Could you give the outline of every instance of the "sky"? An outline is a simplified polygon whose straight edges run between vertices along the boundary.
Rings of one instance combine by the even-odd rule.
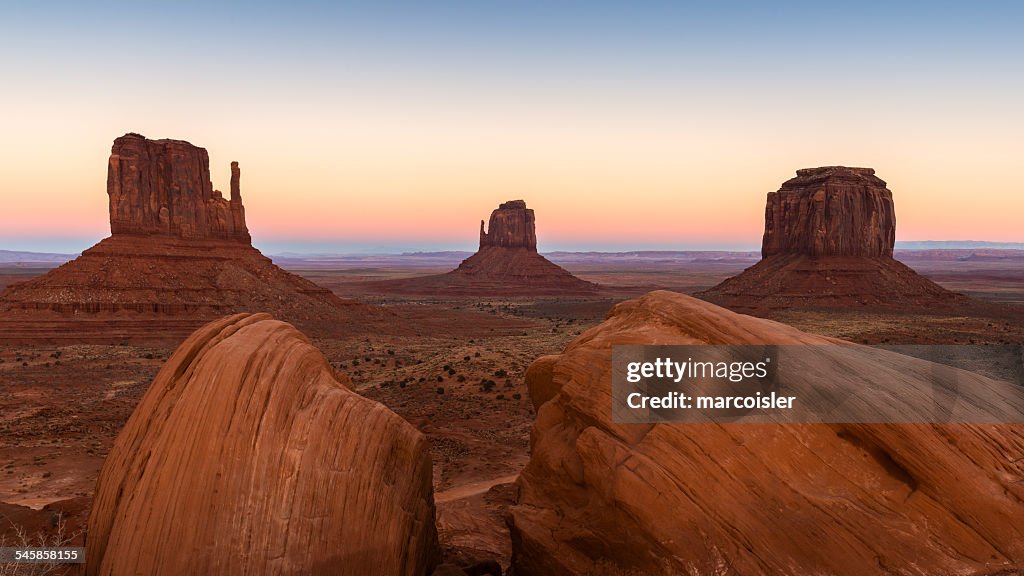
[[[224,3],[148,2],[0,2],[0,249],[79,252],[108,234],[106,162],[113,139],[127,132],[189,141],[209,150],[214,187],[227,191],[230,161],[240,162],[247,221],[256,246],[271,252],[389,252],[475,248],[479,224],[503,200],[524,199],[536,212],[540,250],[758,249],[766,195],[804,166],[872,166],[895,194],[898,240],[1024,241],[1024,169],[1024,2],[816,2],[500,1]]]

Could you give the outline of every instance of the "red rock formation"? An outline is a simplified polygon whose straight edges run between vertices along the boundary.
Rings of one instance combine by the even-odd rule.
[[[149,140],[133,133],[115,139],[108,172],[112,236],[83,252],[82,256],[32,280],[10,285],[0,296],[0,339],[28,342],[179,341],[205,322],[232,312],[266,311],[318,333],[341,330],[356,317],[363,323],[381,315],[376,310],[337,297],[330,291],[278,267],[250,245],[240,193],[240,173],[237,162],[231,165],[231,199],[226,200],[210,186],[207,151],[178,140]]]
[[[368,283],[367,287],[385,292],[463,295],[530,295],[589,294],[597,291],[598,285],[577,278],[566,270],[548,260],[537,252],[534,211],[527,208],[524,200],[513,200],[501,204],[490,216],[489,230],[485,230],[483,220],[480,229],[480,247],[476,253],[462,262],[457,269],[446,274],[392,281]]]
[[[347,377],[334,371],[325,357],[296,329],[265,314],[242,314],[211,322],[183,343],[160,372],[113,445],[98,479],[87,535],[87,575],[146,574],[242,574],[427,575],[438,557],[429,450],[425,436],[385,407],[354,392]]]
[[[131,133],[115,139],[109,161],[107,184],[110,206],[111,234],[163,234],[188,239],[217,238],[249,243],[250,237],[246,226],[239,186],[239,169],[236,161],[231,164],[231,199],[226,201],[219,190],[214,190],[210,178],[208,154],[206,150],[180,140],[149,140],[138,134]]]
[[[799,170],[796,177],[785,182],[780,189],[767,195],[761,262],[701,294],[710,301],[734,308],[752,310],[801,306],[820,307],[843,307],[867,305],[875,307],[904,308],[964,305],[968,300],[960,295],[949,292],[892,258],[895,238],[895,215],[892,194],[870,168],[852,168],[834,166]]]
[[[533,210],[527,208],[524,200],[512,200],[501,204],[491,214],[488,226],[489,232],[484,230],[484,221],[481,220],[479,249],[487,247],[524,248],[534,253],[537,249],[536,245],[535,216]]]
[[[743,316],[687,296],[663,291],[618,304],[605,322],[575,339],[560,355],[541,358],[527,371],[527,384],[538,414],[531,434],[531,460],[518,479],[519,501],[512,509],[513,561],[516,575],[649,574],[909,575],[1014,573],[1024,567],[1024,484],[1024,429],[1017,425],[839,424],[617,424],[611,418],[611,347],[616,344],[823,344],[840,342],[800,332],[780,323]],[[881,351],[870,366],[847,365],[847,386],[872,370],[918,379],[926,390],[931,363]],[[824,392],[836,389],[837,382],[821,381]],[[867,395],[865,403],[885,400]]]

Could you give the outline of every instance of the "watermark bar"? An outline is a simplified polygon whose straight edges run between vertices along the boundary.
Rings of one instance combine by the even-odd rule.
[[[85,547],[0,547],[0,564],[85,564]]]
[[[657,346],[613,346],[612,361],[613,420],[620,423],[694,422],[811,423],[1024,423],[1024,349],[1020,346],[959,345],[867,346],[837,344],[833,345]]]

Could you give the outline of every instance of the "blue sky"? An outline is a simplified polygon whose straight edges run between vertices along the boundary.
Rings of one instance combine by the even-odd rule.
[[[255,3],[159,2],[7,2],[0,9],[1,103],[8,112],[0,145],[0,191],[10,209],[0,214],[0,248],[80,249],[106,235],[105,160],[112,139],[128,131],[189,140],[210,150],[214,184],[223,189],[229,160],[240,160],[249,224],[258,246],[339,250],[472,249],[477,222],[501,201],[521,197],[537,210],[541,249],[734,248],[758,246],[764,196],[801,167],[826,164],[874,166],[896,194],[900,240],[959,239],[1023,240],[1015,214],[1024,212],[1024,178],[1016,168],[1024,141],[1024,73],[1024,4],[1007,2],[491,2]]]

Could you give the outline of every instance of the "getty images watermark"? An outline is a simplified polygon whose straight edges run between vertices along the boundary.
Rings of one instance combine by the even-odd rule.
[[[845,423],[1024,423],[1024,349],[1019,345],[866,346],[837,344],[833,345],[725,346],[698,345],[676,346],[613,346],[613,420],[623,423],[684,422]]]

